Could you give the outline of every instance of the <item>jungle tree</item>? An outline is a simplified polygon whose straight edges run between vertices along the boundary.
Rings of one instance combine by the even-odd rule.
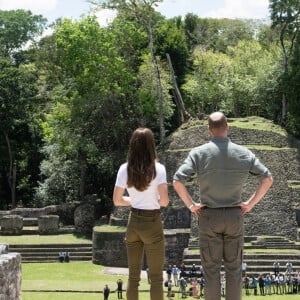
[[[288,78],[289,64],[289,59],[293,51],[295,40],[299,33],[300,25],[300,0],[270,0],[269,6],[272,24],[272,27],[277,30],[282,54],[283,75],[280,80],[284,81]],[[286,125],[286,121],[288,108],[288,100],[286,96],[287,94],[284,88],[285,84],[282,84],[281,112],[281,121],[282,125]]]

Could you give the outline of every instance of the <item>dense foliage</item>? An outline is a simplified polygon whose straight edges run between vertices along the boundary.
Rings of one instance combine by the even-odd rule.
[[[185,16],[167,19],[154,10],[158,0],[138,1],[112,0],[105,3],[118,9],[118,16],[107,27],[101,27],[94,16],[84,16],[78,20],[59,19],[52,26],[52,33],[38,40],[34,40],[44,29],[46,21],[42,16],[36,16],[27,11],[0,11],[0,115],[1,119],[0,160],[0,208],[14,207],[18,205],[37,206],[82,200],[89,194],[96,194],[110,205],[116,172],[119,165],[125,161],[128,142],[132,130],[139,126],[150,126],[155,133],[158,145],[163,146],[164,136],[171,133],[183,122],[179,116],[199,117],[215,110],[223,110],[228,116],[239,117],[254,115],[261,116],[282,124],[294,135],[300,136],[300,112],[299,107],[300,83],[300,72],[299,1],[286,0],[270,1],[270,24],[257,20],[203,19],[191,13]],[[89,1],[97,4],[104,1]]]

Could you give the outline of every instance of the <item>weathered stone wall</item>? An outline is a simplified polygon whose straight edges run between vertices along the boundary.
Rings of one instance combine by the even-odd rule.
[[[57,207],[54,205],[50,206],[49,206],[41,208],[16,208],[9,211],[11,213],[9,214],[17,215],[21,216],[25,218],[37,218],[44,215],[55,214],[57,210]]]
[[[111,226],[111,228],[104,226],[104,227],[100,226],[94,228],[92,242],[93,240],[93,263],[101,265],[119,267],[128,267],[127,261],[127,257],[125,243],[124,241],[125,237],[125,227],[117,229]]]
[[[6,235],[18,235],[22,233],[23,225],[23,219],[21,216],[17,215],[6,215],[8,216],[3,216],[0,220],[1,230],[1,234]]]
[[[162,220],[164,225],[164,229],[185,228],[190,228],[191,220],[191,215],[189,210],[185,207],[180,206],[176,205],[171,205],[174,203],[170,203],[170,205],[166,208],[161,208],[161,212]],[[128,218],[130,211],[130,207],[115,207],[111,216],[110,224],[113,225],[126,226]]]
[[[111,210],[107,208],[104,201],[97,199],[97,195],[87,195],[83,202],[64,203],[60,205],[54,205],[48,206],[41,208],[18,208],[10,210],[0,211],[0,219],[5,216],[16,215],[22,217],[26,220],[26,225],[27,227],[30,219],[37,219],[40,217],[50,215],[58,215],[60,224],[65,225],[75,225],[77,232],[92,233],[92,229],[95,221],[99,220],[100,217],[104,215],[109,217]]]
[[[289,238],[293,240],[297,239],[297,226],[295,208],[300,205],[300,189],[294,189],[289,187],[289,182],[292,181],[300,182],[300,167],[299,148],[293,147],[298,144],[292,140],[277,133],[268,131],[243,129],[242,128],[230,127],[230,137],[232,141],[249,147],[257,156],[270,170],[274,178],[274,183],[271,189],[261,202],[255,206],[252,212],[245,216],[245,231],[246,235],[281,235]],[[169,139],[168,152],[160,159],[166,164],[169,186],[169,193],[171,201],[171,205],[180,206],[184,205],[175,192],[171,184],[173,175],[193,147],[206,143],[210,138],[207,131],[207,126],[203,126],[199,125],[175,132]],[[249,175],[249,179],[246,183],[243,190],[242,199],[247,199],[255,191],[257,184],[257,180]],[[197,184],[197,178],[193,177],[187,183],[188,189],[196,202],[199,197],[199,187]],[[260,150],[254,149],[253,145],[264,146],[272,150]],[[192,234],[196,232],[195,226],[197,226],[197,222],[192,222]],[[272,147],[277,147],[273,151]]]
[[[94,227],[93,236],[93,263],[101,265],[119,267],[128,267],[126,250],[125,239],[125,235],[126,227],[102,226]],[[188,245],[190,234],[190,229],[164,229],[166,261],[164,265],[173,264],[179,264],[183,258],[183,251]]]
[[[38,224],[39,234],[57,234],[59,229],[59,216],[57,215],[47,215],[45,216],[40,216],[38,219]]]
[[[173,264],[180,265],[183,260],[183,257],[184,249],[188,247],[189,240],[190,236],[190,230],[191,229],[188,228],[184,229],[168,229],[164,230],[165,242],[165,248],[166,256],[165,254],[166,260],[165,265]]]
[[[0,250],[0,300],[22,300],[21,291],[21,281],[22,280],[21,273],[21,255],[17,253],[7,253],[7,250],[2,250],[7,248],[5,247],[0,247],[2,251]]]

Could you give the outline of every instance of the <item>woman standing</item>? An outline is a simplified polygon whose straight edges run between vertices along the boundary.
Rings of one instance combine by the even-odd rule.
[[[129,272],[129,276],[126,294],[128,300],[138,300],[138,290],[144,250],[147,258],[147,263],[149,268],[150,284],[150,300],[163,300],[163,269],[165,257],[165,250],[163,229],[160,212],[160,207],[166,207],[169,202],[165,167],[157,161],[157,156],[154,138],[152,131],[147,128],[138,128],[133,133],[130,140],[127,162],[119,168],[114,191],[113,200],[115,206],[131,206],[131,210],[128,223],[126,235],[126,242]],[[125,190],[127,191],[129,196],[124,196]]]

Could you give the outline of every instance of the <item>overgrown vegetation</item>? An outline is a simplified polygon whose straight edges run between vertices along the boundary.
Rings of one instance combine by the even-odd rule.
[[[168,19],[154,10],[154,5],[160,1],[131,1],[107,0],[104,4],[117,6],[118,16],[106,27],[101,27],[94,15],[85,15],[78,20],[62,19],[52,25],[52,34],[36,40],[46,26],[45,18],[22,10],[12,11],[0,11],[0,71],[0,133],[0,209],[7,209],[18,206],[36,207],[82,200],[89,194],[96,194],[110,206],[117,167],[126,159],[128,140],[132,130],[139,126],[152,127],[158,143],[163,146],[164,139],[181,125],[190,126],[197,123],[213,110],[222,110],[232,119],[231,126],[253,126],[253,129],[272,130],[284,135],[288,132],[300,137],[299,84],[300,40],[299,33],[299,1],[285,0],[270,1],[271,25],[258,20],[204,19],[190,13],[184,16]],[[96,6],[104,2],[95,0]]]

